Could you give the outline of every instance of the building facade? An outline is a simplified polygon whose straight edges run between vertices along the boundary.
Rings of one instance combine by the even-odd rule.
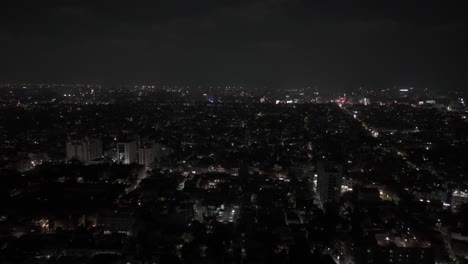
[[[75,159],[82,162],[88,162],[102,157],[103,153],[102,146],[102,142],[100,139],[92,138],[85,138],[81,140],[73,140],[69,139],[66,144],[66,157],[67,161]]]
[[[329,162],[319,162],[317,165],[317,189],[321,203],[323,204],[337,202],[339,199],[341,192],[342,177],[343,177],[342,171],[343,169],[341,165]]]
[[[155,163],[158,157],[159,149],[159,145],[153,142],[148,142],[141,145],[138,150],[138,164],[143,165],[148,168],[152,167]]]
[[[126,142],[121,142],[117,143],[117,155],[116,159],[118,163],[125,164],[129,164],[136,163],[137,161],[137,142],[135,141],[130,141]]]

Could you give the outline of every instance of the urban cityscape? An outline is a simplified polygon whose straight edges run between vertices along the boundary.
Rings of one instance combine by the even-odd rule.
[[[137,0],[133,1],[45,0],[28,3],[21,1],[2,1],[0,24],[0,264],[418,264],[468,264],[468,9],[468,1],[416,0],[197,0]]]
[[[319,88],[286,89],[264,94],[262,89],[236,86],[206,87],[144,85],[111,87],[97,85],[31,84],[3,84],[0,93],[1,204],[1,263],[460,263],[468,258],[468,191],[467,172],[468,114],[462,93],[433,94],[426,89],[392,87],[386,90],[374,91],[362,87],[349,94],[323,96]]]

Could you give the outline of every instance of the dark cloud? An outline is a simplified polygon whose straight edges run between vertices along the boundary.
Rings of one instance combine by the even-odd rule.
[[[468,83],[464,70],[468,56],[466,49],[468,30],[467,1],[371,1],[367,0],[347,1],[266,0],[240,1],[203,0],[199,1],[178,0],[164,1],[46,1],[26,5],[19,0],[5,5],[0,15],[0,55],[2,59],[0,80],[63,81],[155,81],[168,82],[179,81],[212,82],[216,81],[268,83],[283,85],[297,85],[314,84],[327,87],[348,87],[363,84],[382,86],[399,83],[444,88],[466,88]]]

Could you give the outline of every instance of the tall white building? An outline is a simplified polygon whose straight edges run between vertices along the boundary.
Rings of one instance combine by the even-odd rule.
[[[102,141],[99,139],[91,138],[85,138],[81,140],[73,140],[69,139],[66,144],[66,157],[68,161],[75,159],[84,162],[88,162],[102,157],[103,153],[102,148]]]
[[[343,174],[342,173],[343,169],[341,165],[329,162],[319,162],[317,165],[317,189],[321,203],[324,204],[338,201],[341,193],[342,178]]]
[[[148,168],[152,166],[155,162],[158,156],[159,150],[159,145],[153,142],[148,142],[141,145],[138,150],[138,162],[140,165],[144,165]]]
[[[117,155],[116,159],[118,163],[127,164],[137,163],[137,142],[135,141],[129,141],[127,142],[121,142],[117,143]]]

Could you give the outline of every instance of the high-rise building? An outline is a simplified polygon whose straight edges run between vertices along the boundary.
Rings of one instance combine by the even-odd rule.
[[[68,141],[66,144],[66,157],[68,161],[75,159],[80,161],[84,161],[87,151],[87,146],[81,141]]]
[[[138,161],[140,165],[145,165],[147,168],[152,166],[155,162],[157,158],[159,150],[159,145],[153,142],[148,142],[141,145],[138,150]]]
[[[341,191],[342,173],[343,169],[341,165],[335,163],[329,162],[319,162],[317,165],[317,175],[318,173],[317,182],[317,189],[321,203],[323,204],[337,202],[339,199]]]
[[[100,139],[92,138],[87,141],[88,149],[88,156],[90,161],[102,158],[103,154],[103,151],[102,142]]]
[[[99,139],[91,138],[85,138],[81,140],[72,140],[69,138],[66,144],[66,157],[68,161],[75,159],[84,162],[88,162],[102,157],[102,141]]]
[[[117,143],[117,162],[120,163],[125,164],[129,164],[136,163],[137,161],[137,142],[135,141],[127,141],[125,142],[121,142]]]

